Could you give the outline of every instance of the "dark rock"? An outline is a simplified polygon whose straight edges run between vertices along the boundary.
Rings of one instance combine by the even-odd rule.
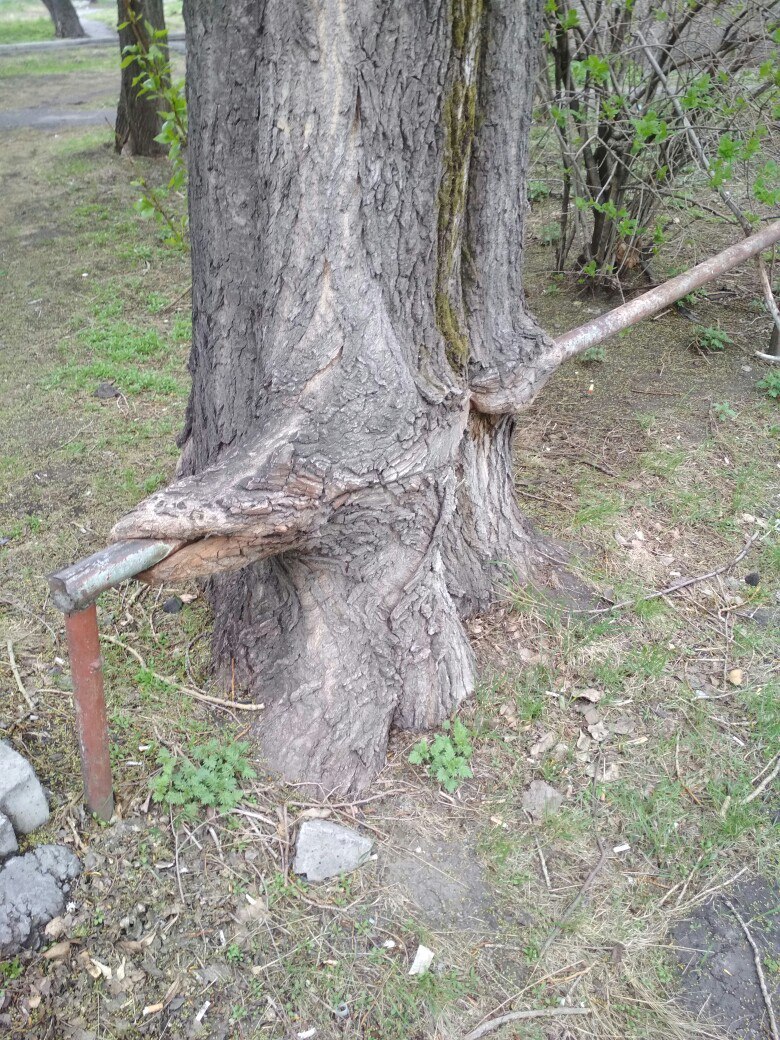
[[[757,572],[751,572],[746,575],[744,580],[749,586],[756,587],[760,584],[760,574]]]
[[[104,381],[99,384],[94,392],[94,396],[100,399],[109,399],[121,397],[121,393],[114,383],[113,381]]]
[[[80,872],[80,863],[74,853],[64,846],[43,845],[24,855],[13,857],[0,870],[0,959],[12,957],[24,948],[37,946],[42,928],[52,919],[62,913],[69,884]]]
[[[170,614],[174,614],[178,613],[182,610],[184,605],[182,600],[177,596],[172,596],[165,600],[162,606],[163,611]]]

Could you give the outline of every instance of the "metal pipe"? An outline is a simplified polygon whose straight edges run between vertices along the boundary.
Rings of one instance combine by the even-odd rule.
[[[780,220],[776,220],[757,232],[683,273],[630,301],[557,338],[556,345],[559,349],[562,361],[600,343],[628,327],[659,313],[696,289],[780,241]]]
[[[48,581],[53,602],[62,612],[69,613],[81,610],[96,599],[100,593],[146,570],[167,557],[180,546],[179,542],[165,542],[137,539],[114,543],[94,554],[50,575]]]
[[[65,615],[65,624],[73,683],[74,701],[86,805],[88,810],[106,822],[113,816],[114,806],[107,720],[96,607],[93,603],[82,609]]]

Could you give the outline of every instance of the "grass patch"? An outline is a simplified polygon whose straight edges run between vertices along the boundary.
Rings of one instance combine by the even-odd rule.
[[[54,49],[23,54],[16,56],[4,56],[0,66],[0,80],[29,76],[43,76],[73,74],[114,73],[117,68],[117,58],[112,48],[106,47],[90,47],[86,45],[73,48],[64,48],[60,51]]]
[[[36,19],[25,19],[16,22],[0,18],[0,44],[13,44],[42,41],[54,39],[54,26],[50,18],[41,17]]]

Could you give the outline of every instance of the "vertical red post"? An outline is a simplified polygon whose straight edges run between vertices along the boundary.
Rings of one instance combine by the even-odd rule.
[[[112,817],[114,808],[106,709],[97,620],[96,607],[93,603],[83,609],[64,615],[74,692],[74,700],[86,804],[87,808],[101,819],[108,821]]]

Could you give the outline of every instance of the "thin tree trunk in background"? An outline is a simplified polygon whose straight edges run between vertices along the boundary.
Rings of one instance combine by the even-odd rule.
[[[138,88],[133,86],[133,81],[139,74],[139,66],[135,61],[121,70],[121,83],[115,130],[115,144],[117,152],[121,152],[126,148],[129,154],[152,157],[163,156],[166,148],[154,139],[161,131],[162,120],[159,114],[161,103],[158,99],[138,95]],[[128,46],[139,45],[147,51],[151,41],[146,22],[155,30],[165,30],[163,0],[118,0],[118,24],[125,26],[119,29],[120,54]]]
[[[42,0],[46,7],[53,21],[57,38],[82,38],[86,36],[77,14],[70,0]]]
[[[189,166],[194,312],[191,389],[178,482],[147,500],[115,527],[114,537],[180,538],[216,559],[222,572],[210,581],[216,668],[268,705],[257,732],[268,765],[290,778],[352,793],[365,787],[383,764],[391,725],[417,729],[438,725],[474,687],[475,666],[462,618],[490,604],[506,566],[523,582],[543,566],[531,529],[516,507],[511,468],[512,415],[530,402],[553,370],[546,359],[551,345],[526,310],[521,281],[527,144],[541,16],[541,0],[324,0],[316,6],[289,0],[191,0],[185,7],[188,41]]]

